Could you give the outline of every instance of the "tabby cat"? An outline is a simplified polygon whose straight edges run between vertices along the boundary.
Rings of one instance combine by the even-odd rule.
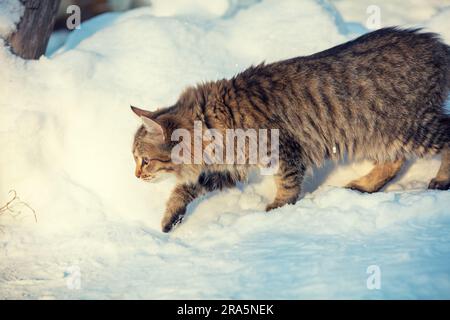
[[[346,187],[365,192],[376,192],[395,176],[406,159],[441,153],[442,163],[437,175],[429,184],[430,189],[450,189],[450,118],[443,110],[450,88],[450,47],[440,41],[436,34],[422,32],[418,29],[385,28],[364,35],[354,40],[315,54],[251,67],[231,79],[205,83],[186,89],[175,105],[152,112],[132,107],[143,123],[134,136],[133,151],[136,164],[135,176],[146,181],[152,181],[166,173],[176,175],[178,183],[171,195],[162,222],[162,231],[168,232],[181,221],[190,202],[206,192],[233,186],[239,181],[244,181],[252,165],[208,164],[182,164],[172,161],[171,150],[179,142],[171,141],[171,136],[175,129],[183,128],[192,131],[194,122],[199,120],[204,128],[213,128],[222,132],[228,129],[279,129],[279,164],[275,179],[277,191],[274,201],[266,206],[266,211],[296,202],[301,191],[302,179],[307,168],[322,165],[326,159],[337,160],[345,156],[353,160],[368,159],[375,162],[373,170],[365,176],[349,183]]]

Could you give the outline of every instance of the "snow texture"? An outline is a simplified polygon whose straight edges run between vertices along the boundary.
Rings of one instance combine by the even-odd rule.
[[[10,34],[16,30],[16,26],[19,22],[24,12],[24,7],[22,3],[18,0],[0,0],[0,38],[6,39]]]
[[[36,61],[25,61],[12,55],[0,43],[0,207],[11,199],[11,189],[36,212],[37,223],[30,208],[16,201],[13,207],[18,216],[4,211],[0,216],[0,298],[42,299],[207,298],[352,298],[385,299],[450,298],[450,191],[426,191],[426,186],[439,167],[439,157],[412,161],[382,193],[364,194],[342,188],[345,183],[371,170],[370,162],[329,164],[311,171],[304,184],[304,197],[296,203],[265,214],[263,208],[274,196],[274,179],[254,174],[250,183],[234,189],[209,194],[191,204],[185,222],[170,234],[160,233],[160,221],[173,181],[147,185],[134,177],[131,141],[139,122],[129,109],[130,104],[152,109],[173,103],[183,88],[197,82],[230,77],[250,65],[313,53],[346,41],[368,31],[365,25],[366,5],[350,6],[348,1],[302,0],[178,1],[152,1],[153,6],[120,13],[108,13],[88,21],[62,40],[54,39],[52,52]],[[450,12],[447,1],[411,1],[410,6],[404,1],[380,1],[384,21],[422,25],[450,40]],[[372,289],[366,282],[380,275],[380,289]],[[1,12],[0,26],[10,25],[11,18]],[[377,266],[380,274],[368,274],[371,266]]]

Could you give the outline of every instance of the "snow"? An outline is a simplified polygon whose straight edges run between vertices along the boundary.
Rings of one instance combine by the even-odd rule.
[[[19,22],[24,12],[24,7],[19,0],[0,0],[0,38],[6,39],[10,34],[16,30],[16,26]]]
[[[231,3],[227,0],[206,1],[198,0],[174,0],[170,1],[159,0],[151,2],[151,11],[153,15],[158,16],[186,16],[191,15],[209,17],[219,17],[224,15],[228,9]]]
[[[185,222],[170,234],[160,233],[160,218],[174,181],[146,185],[134,178],[131,140],[139,122],[129,109],[130,104],[152,109],[173,103],[183,87],[197,82],[229,77],[251,64],[313,53],[343,42],[367,30],[364,23],[365,6],[357,19],[357,8],[349,6],[347,0],[253,1],[178,1],[152,1],[154,6],[121,13],[105,14],[84,23],[64,40],[55,39],[51,52],[37,61],[24,61],[14,56],[0,43],[0,151],[0,207],[11,199],[11,189],[36,212],[37,223],[30,209],[16,201],[13,210],[22,212],[14,218],[6,212],[0,215],[0,298],[52,299],[147,298],[375,298],[450,298],[450,191],[426,191],[426,186],[439,168],[439,158],[412,161],[383,192],[369,195],[343,189],[343,185],[370,170],[370,162],[330,164],[310,172],[304,184],[304,199],[270,213],[263,212],[264,206],[273,198],[274,186],[272,178],[253,175],[249,184],[225,191],[208,194],[191,205]],[[443,1],[412,1],[408,11],[399,2],[378,1],[386,11],[381,17],[422,25],[440,32],[449,43],[449,10]],[[381,273],[381,289],[367,289],[368,266],[377,265]],[[79,274],[82,278],[80,287],[72,285]],[[9,20],[0,14],[0,26]]]
[[[353,22],[357,22],[363,24],[367,21],[369,14],[367,8],[373,5],[377,6],[380,10],[381,23],[381,27],[394,26],[392,25],[409,26],[416,26],[428,20],[450,5],[450,0],[410,0],[406,1],[402,0],[380,1],[364,0],[353,1],[351,0],[335,0],[333,2],[336,7],[342,14],[345,20]],[[440,26],[445,28],[445,24]],[[370,8],[369,12],[373,12]]]

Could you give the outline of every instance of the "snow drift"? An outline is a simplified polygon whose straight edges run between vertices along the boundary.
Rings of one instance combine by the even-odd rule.
[[[14,218],[8,214],[0,214],[0,298],[450,298],[450,191],[427,191],[426,186],[439,167],[439,158],[413,161],[383,193],[368,195],[342,189],[342,185],[371,169],[369,163],[329,165],[312,171],[304,186],[304,198],[295,205],[287,206],[268,214],[262,211],[273,195],[272,178],[252,177],[251,183],[225,192],[209,194],[191,204],[186,222],[169,235],[160,233],[159,222],[173,182],[146,184],[133,177],[132,136],[139,123],[129,109],[130,104],[152,109],[173,103],[184,87],[197,82],[229,77],[250,65],[312,53],[349,40],[365,30],[363,24],[348,23],[332,2],[319,0],[253,1],[223,1],[176,1],[169,5],[164,1],[154,1],[153,7],[102,15],[84,23],[81,29],[70,33],[62,47],[37,61],[24,61],[10,54],[4,43],[0,43],[0,207],[9,200],[8,191],[12,189],[35,210],[38,223],[27,209]],[[443,34],[449,40],[450,10],[442,10],[417,22]],[[380,266],[382,288],[370,291],[366,286],[367,268],[372,265]],[[71,287],[74,267],[81,279],[81,287]],[[426,7],[437,12],[440,6],[432,1]],[[0,14],[0,26],[11,23]]]

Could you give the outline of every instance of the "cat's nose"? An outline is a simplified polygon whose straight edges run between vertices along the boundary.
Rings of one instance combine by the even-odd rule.
[[[136,169],[135,171],[135,175],[137,178],[141,178],[140,177],[142,173],[140,169]]]

